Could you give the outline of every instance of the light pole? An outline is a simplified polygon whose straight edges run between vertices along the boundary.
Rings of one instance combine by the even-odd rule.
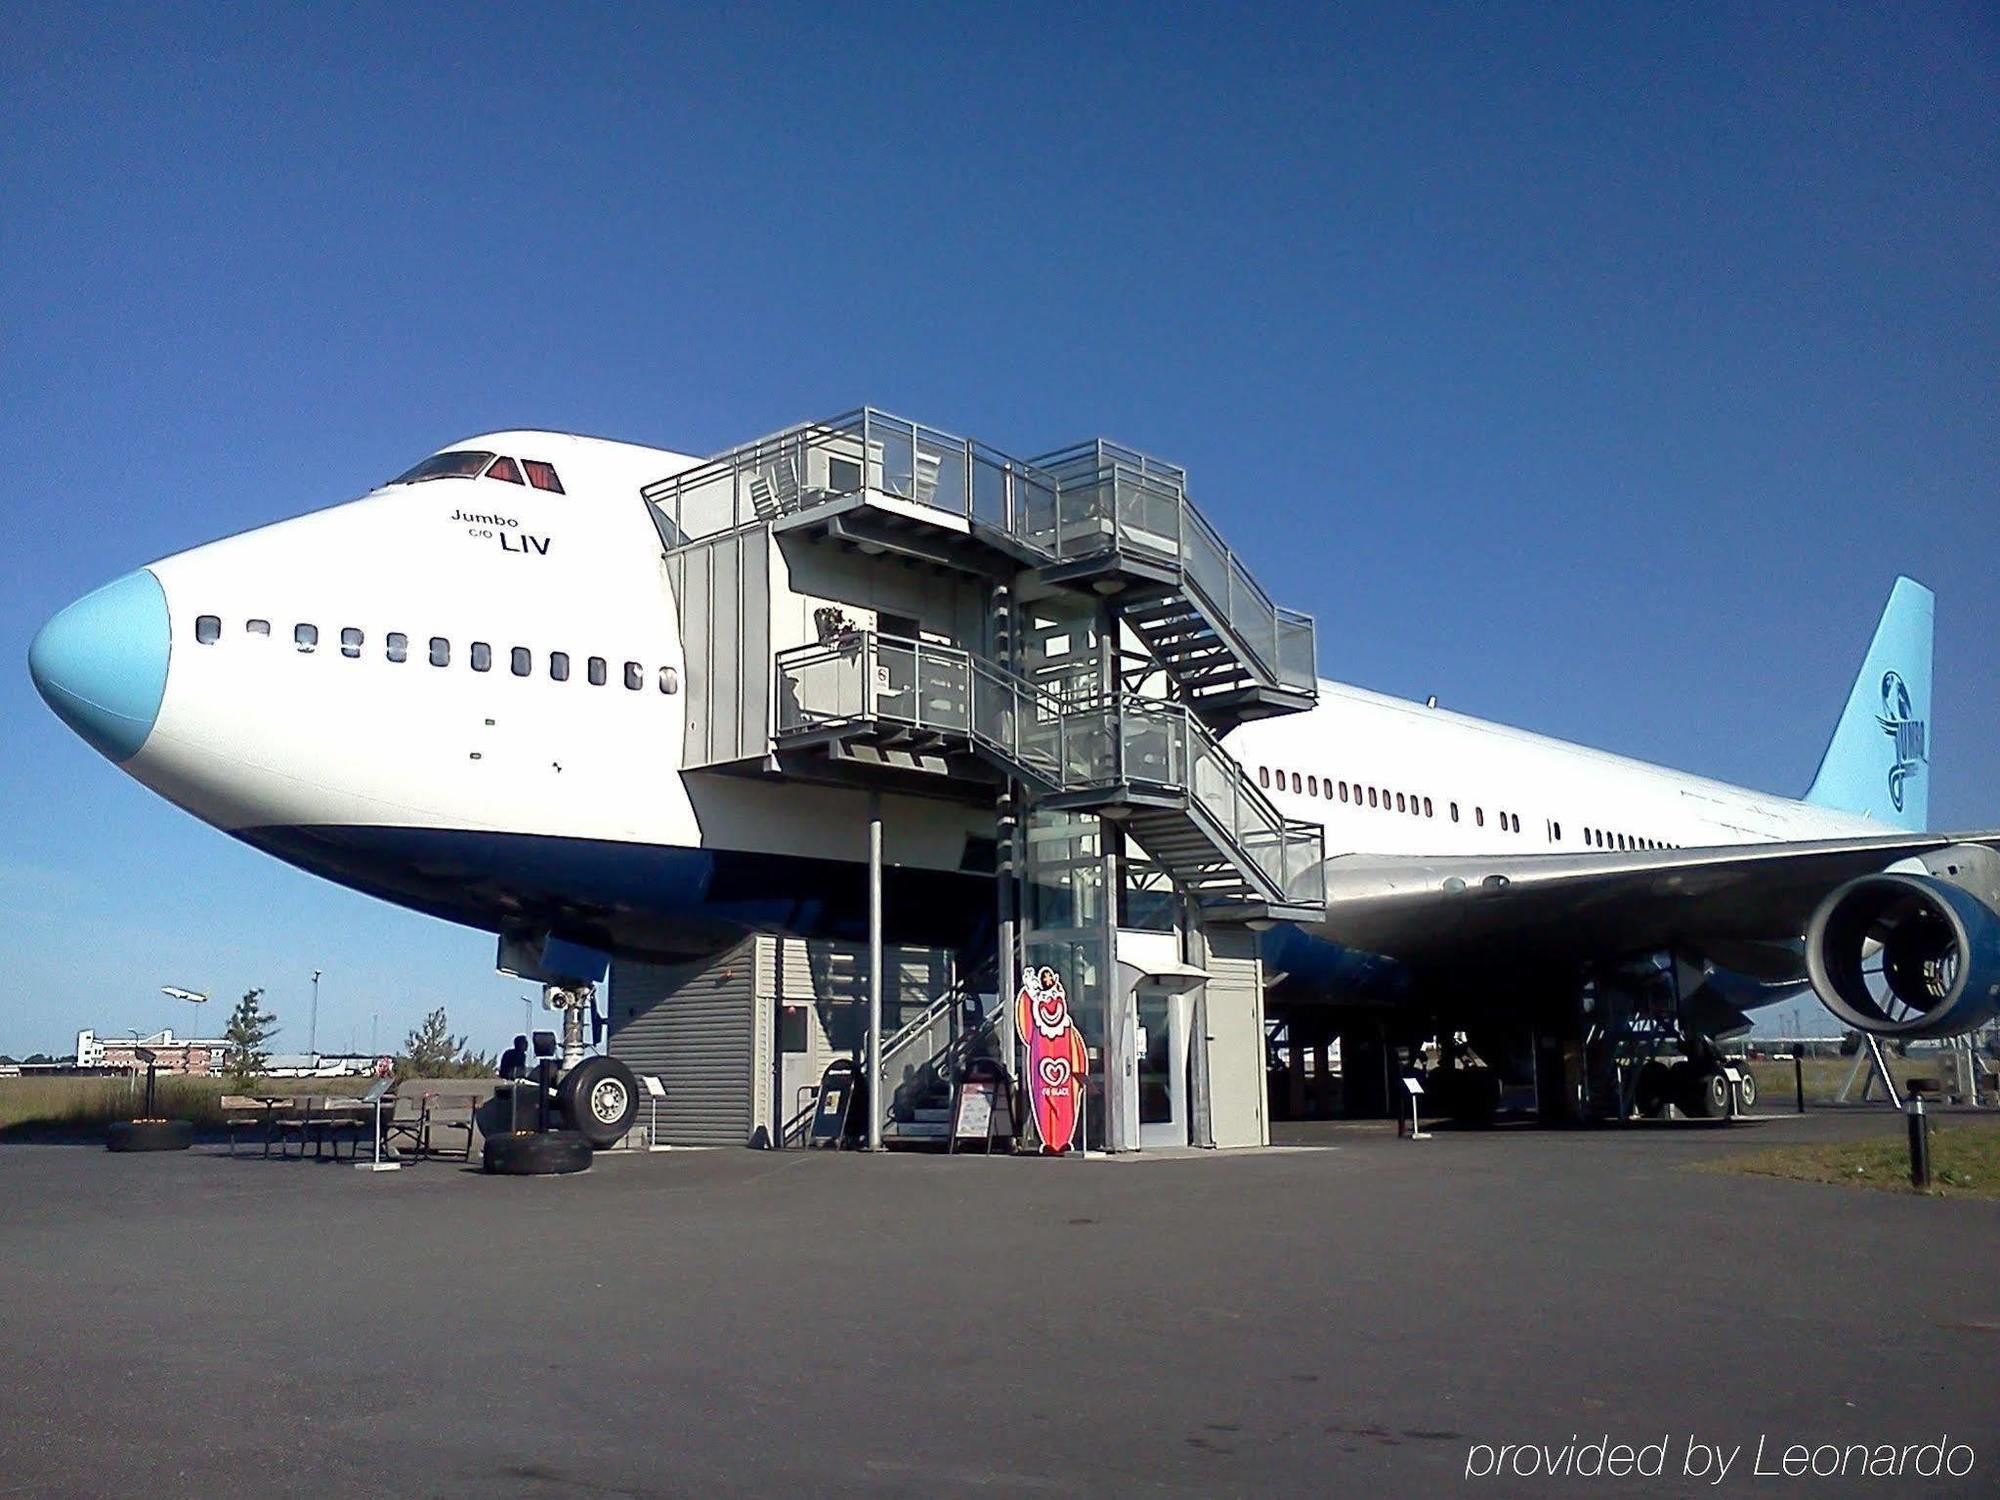
[[[308,1054],[312,1064],[316,1069],[317,1063],[316,1033],[319,987],[322,971],[316,968],[311,974],[312,988],[312,997],[309,1022]]]

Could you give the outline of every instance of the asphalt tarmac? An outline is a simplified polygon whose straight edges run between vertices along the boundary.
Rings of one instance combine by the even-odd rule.
[[[1886,1111],[1713,1128],[1446,1133],[1412,1144],[1379,1127],[1293,1127],[1294,1149],[1094,1162],[709,1151],[606,1157],[580,1178],[494,1180],[443,1162],[389,1174],[227,1155],[119,1156],[82,1146],[0,1146],[0,1495],[385,1496],[925,1495],[2000,1494],[2000,1207],[1692,1171],[1717,1154],[1786,1140],[1901,1128]],[[1973,1458],[1962,1477],[1781,1477],[1788,1445],[1922,1445],[1944,1438]],[[1623,1443],[1649,1473],[1522,1477],[1518,1444],[1589,1466]],[[1736,1454],[1721,1485],[1688,1470],[1715,1446]]]

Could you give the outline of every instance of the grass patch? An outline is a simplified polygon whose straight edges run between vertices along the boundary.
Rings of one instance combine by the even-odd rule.
[[[1758,1084],[1758,1112],[1782,1111],[1794,1106],[1796,1086],[1792,1061],[1757,1060],[1746,1064]],[[1850,1057],[1801,1058],[1805,1097],[1808,1105],[1833,1102],[1852,1069],[1854,1060]],[[1906,1091],[1907,1080],[1914,1077],[1935,1078],[1948,1089],[1955,1088],[1957,1076],[1949,1053],[1920,1053],[1912,1057],[1888,1056],[1889,1071],[1897,1083],[1898,1098]],[[1869,1096],[1878,1101],[1882,1096],[1879,1080]],[[1853,1098],[1858,1101],[1862,1086],[1857,1082]]]
[[[133,1118],[144,1106],[144,1077],[56,1076],[0,1078],[0,1141],[80,1137],[100,1133],[109,1122]],[[247,1088],[222,1078],[170,1075],[158,1077],[156,1112],[163,1117],[189,1119],[199,1129],[218,1129],[223,1122],[220,1100],[224,1094],[286,1093],[328,1095],[354,1094],[371,1084],[371,1079],[299,1079],[261,1080]]]
[[[1723,1157],[1704,1164],[1707,1169],[1908,1193],[1917,1192],[1910,1184],[1906,1127],[1900,1118],[1891,1129],[1885,1117],[1885,1132],[1877,1138],[1836,1142],[1778,1146],[1751,1153]],[[1931,1141],[1932,1195],[2000,1198],[2000,1128],[1984,1125],[1933,1126]]]

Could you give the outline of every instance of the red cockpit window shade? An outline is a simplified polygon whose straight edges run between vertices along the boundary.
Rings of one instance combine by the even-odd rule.
[[[511,457],[502,456],[496,459],[486,473],[486,478],[501,480],[519,485],[524,482],[519,467]]]
[[[566,493],[553,466],[545,462],[525,459],[524,464],[529,481],[534,487],[559,494]]]

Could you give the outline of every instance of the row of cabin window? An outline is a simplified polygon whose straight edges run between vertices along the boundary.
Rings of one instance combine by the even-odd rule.
[[[399,631],[384,636],[385,658],[393,663],[408,660],[408,637]],[[202,615],[196,621],[196,641],[201,644],[213,644],[220,638],[221,622],[218,616]],[[294,626],[293,637],[297,651],[308,654],[318,648],[318,626],[302,623]],[[514,676],[527,677],[533,673],[533,653],[529,648],[516,646],[510,649],[510,670]],[[452,647],[448,638],[432,637],[428,644],[428,661],[435,667],[449,667]],[[492,646],[484,641],[473,641],[469,653],[471,669],[485,673],[492,667]],[[341,653],[348,658],[360,657],[365,633],[349,626],[340,632]],[[605,658],[591,655],[586,662],[586,680],[592,685],[605,685],[609,679],[608,664]],[[570,678],[570,656],[556,650],[548,655],[549,676],[558,682]],[[623,664],[623,683],[627,689],[637,691],[644,686],[645,670],[640,663],[628,661]],[[665,665],[657,670],[658,690],[670,694],[678,691],[678,675],[674,668]],[[248,635],[268,637],[272,632],[268,620],[249,619],[244,627]]]
[[[1599,849],[1634,850],[1657,850],[1677,848],[1681,846],[1664,841],[1641,836],[1610,832],[1586,827],[1584,831],[1585,842]]]
[[[1434,805],[1430,797],[1353,784],[1313,775],[1259,767],[1260,786],[1272,788],[1283,791],[1288,787],[1292,793],[1331,800],[1337,795],[1341,802],[1362,805],[1365,796],[1366,806],[1429,818],[1434,816]],[[1496,812],[1498,826],[1504,831],[1520,832],[1519,814]],[[1459,823],[1461,816],[1458,804],[1453,802],[1448,804],[1449,820]],[[1474,807],[1475,826],[1486,827],[1486,816],[1482,807]]]

